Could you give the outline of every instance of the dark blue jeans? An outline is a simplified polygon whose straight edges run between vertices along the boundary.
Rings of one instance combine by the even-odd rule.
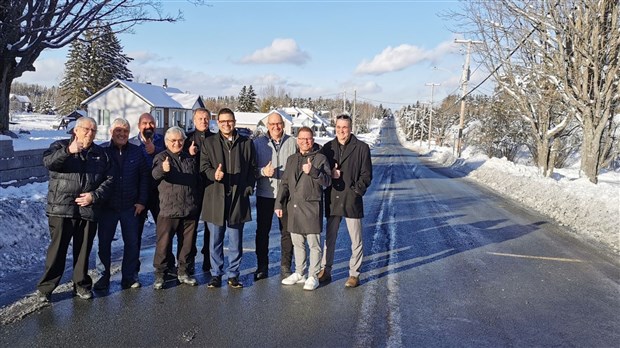
[[[98,226],[98,237],[99,241],[98,248],[98,252],[99,258],[104,268],[103,276],[109,276],[111,264],[111,246],[119,221],[121,226],[121,232],[124,244],[122,264],[122,280],[128,282],[136,281],[136,270],[139,266],[140,244],[140,228],[141,220],[139,216],[134,215],[134,206],[119,212],[107,209],[102,211]]]
[[[238,277],[240,273],[239,270],[243,251],[242,247],[243,231],[244,224],[243,223],[235,225],[219,226],[212,223],[208,223],[208,226],[210,234],[210,249],[211,271],[211,276],[222,276],[224,273],[224,252],[223,248],[225,233],[228,233],[229,242],[228,265],[227,273],[228,277]]]

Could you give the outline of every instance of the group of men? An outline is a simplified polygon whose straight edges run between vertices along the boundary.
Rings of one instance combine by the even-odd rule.
[[[44,154],[44,164],[49,171],[49,187],[46,211],[49,221],[51,241],[47,254],[44,273],[37,286],[37,298],[42,302],[50,302],[52,293],[62,278],[69,244],[73,240],[73,288],[75,295],[82,299],[92,299],[92,289],[103,291],[110,287],[112,242],[119,222],[124,246],[121,268],[121,288],[139,288],[140,252],[143,229],[149,210],[156,224],[156,245],[153,265],[155,272],[154,289],[163,289],[166,273],[175,273],[180,284],[198,285],[194,277],[198,226],[201,219],[205,222],[202,270],[210,272],[209,288],[220,288],[224,275],[230,288],[243,288],[239,278],[244,224],[251,220],[250,196],[256,191],[256,244],[257,268],[253,275],[255,281],[267,278],[269,270],[269,237],[274,212],[278,218],[281,240],[281,278],[284,285],[304,283],[304,290],[315,290],[321,282],[330,282],[337,235],[341,220],[345,218],[351,241],[352,253],[346,287],[358,286],[363,254],[362,236],[363,196],[372,180],[372,166],[369,147],[351,133],[351,117],[345,114],[336,117],[336,138],[321,147],[314,143],[314,132],[305,126],[299,130],[296,138],[285,134],[283,116],[273,111],[267,118],[268,133],[252,140],[237,133],[232,109],[224,108],[217,113],[218,133],[209,132],[210,111],[204,108],[194,110],[193,121],[196,129],[187,134],[180,127],[171,127],[162,135],[155,132],[155,118],[146,112],[138,120],[138,135],[129,139],[130,125],[124,118],[115,119],[110,126],[110,141],[99,145],[94,143],[98,123],[90,117],[78,118],[70,139],[53,142]],[[96,234],[99,240],[98,255],[102,267],[101,276],[94,285],[88,273],[88,261]],[[327,230],[323,251],[320,242],[324,210],[327,217]],[[224,235],[228,235],[228,266],[224,272]],[[308,273],[306,277],[306,241],[310,248]],[[177,240],[176,256],[171,250],[175,236]],[[291,270],[295,256],[295,270]]]

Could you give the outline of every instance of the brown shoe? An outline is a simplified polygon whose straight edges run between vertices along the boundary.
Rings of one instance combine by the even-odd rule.
[[[322,283],[331,281],[331,275],[330,273],[325,271],[325,269],[323,269],[319,272],[318,277],[319,283]]]
[[[345,283],[345,287],[349,288],[353,288],[358,286],[359,284],[359,278],[354,276],[350,276]]]

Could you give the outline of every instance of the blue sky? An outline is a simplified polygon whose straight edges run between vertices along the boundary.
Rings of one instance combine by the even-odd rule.
[[[342,97],[345,90],[349,99],[355,90],[359,100],[371,101],[395,109],[418,100],[430,101],[431,88],[426,83],[440,83],[433,93],[435,102],[458,90],[461,71],[464,62],[463,45],[453,43],[454,39],[464,37],[449,30],[454,25],[437,16],[442,11],[459,9],[459,1],[209,1],[207,6],[196,6],[184,1],[164,1],[164,11],[174,13],[180,9],[184,14],[184,21],[173,23],[148,23],[136,27],[133,34],[118,34],[126,54],[135,59],[129,66],[136,81],[161,84],[166,77],[170,86],[209,97],[214,96],[237,95],[243,85],[252,85],[260,96],[261,89],[269,85],[285,89],[292,97]],[[45,51],[35,64],[37,72],[25,74],[17,81],[57,86],[62,78],[67,49]],[[483,78],[479,69],[472,77],[472,81]],[[472,71],[477,66],[472,61]]]

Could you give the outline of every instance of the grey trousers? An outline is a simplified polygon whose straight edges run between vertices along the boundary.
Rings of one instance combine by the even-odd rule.
[[[359,277],[363,256],[362,227],[362,219],[352,218],[345,218],[345,219],[351,242],[351,257],[349,263],[349,276]],[[329,216],[327,220],[327,226],[325,244],[323,252],[322,267],[327,273],[331,274],[334,261],[335,247],[340,223],[343,217],[339,216]]]
[[[295,268],[296,273],[303,275],[306,267],[308,264],[308,277],[312,277],[316,278],[320,270],[321,258],[321,249],[320,234],[309,234],[305,235],[296,233],[291,233],[291,236],[294,250]],[[305,241],[308,242],[310,253],[309,262],[307,261]]]

